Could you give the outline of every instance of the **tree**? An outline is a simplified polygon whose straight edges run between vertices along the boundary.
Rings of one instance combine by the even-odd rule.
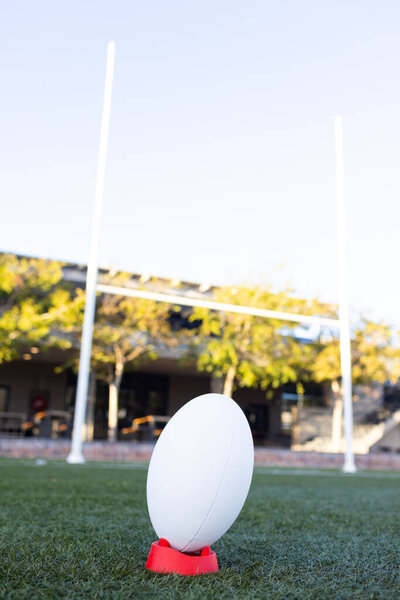
[[[168,304],[147,300],[107,294],[99,294],[96,301],[96,313],[93,334],[91,365],[97,377],[107,383],[109,391],[108,430],[108,441],[115,441],[117,437],[118,413],[118,399],[121,382],[126,367],[139,364],[149,360],[154,360],[163,348],[174,345],[177,336],[172,337],[169,319],[171,308]],[[76,290],[75,296],[70,299],[70,311],[64,313],[62,329],[66,332],[74,331],[77,342],[81,330],[76,326],[82,322],[85,295],[82,290]],[[125,286],[131,277],[129,274],[121,273],[114,276],[103,277],[103,283],[118,286]],[[150,281],[145,285],[153,287],[157,285],[155,281]],[[76,356],[74,365],[78,366],[78,360]]]
[[[373,382],[383,383],[388,380],[396,381],[400,375],[396,358],[397,352],[391,343],[393,334],[389,326],[381,322],[375,322],[361,318],[359,323],[352,333],[351,342],[352,374],[352,381],[356,384],[367,384]],[[341,440],[343,405],[341,387],[340,347],[338,338],[333,338],[328,342],[320,337],[313,345],[313,351],[309,357],[309,369],[311,377],[316,381],[328,384],[333,401],[332,432],[332,444],[337,448]]]
[[[195,308],[190,319],[199,322],[195,343],[197,352],[197,364],[199,369],[224,379],[223,393],[231,397],[236,385],[243,387],[253,387],[258,385],[264,389],[268,387],[278,388],[281,384],[298,379],[297,364],[300,364],[300,351],[298,343],[292,333],[296,324],[241,314],[213,311],[202,308]],[[287,292],[274,293],[267,287],[225,287],[214,290],[213,301],[284,311],[299,311],[299,303]]]
[[[0,254],[0,363],[16,360],[32,346],[38,346],[43,349],[51,346],[68,347],[71,343],[55,336],[52,328],[55,315],[63,308],[58,287],[62,278],[62,266],[60,262],[40,259],[21,257],[11,254]]]

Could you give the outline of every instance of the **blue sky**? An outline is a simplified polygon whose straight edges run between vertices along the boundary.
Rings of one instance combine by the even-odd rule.
[[[86,263],[94,192],[107,40],[116,41],[116,63],[108,164],[101,237],[100,264],[134,271],[211,283],[270,281],[276,285],[291,284],[299,293],[337,301],[334,115],[343,115],[351,308],[400,325],[399,303],[400,125],[400,80],[398,75],[400,4],[394,1],[343,0],[159,2],[109,1],[36,2],[3,0],[0,24],[1,93],[0,98],[0,195],[3,214],[0,249]]]

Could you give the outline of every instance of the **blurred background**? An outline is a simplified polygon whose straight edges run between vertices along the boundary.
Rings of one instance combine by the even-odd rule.
[[[219,2],[105,2],[33,3],[9,1],[3,4],[0,32],[2,91],[0,98],[0,186],[2,213],[0,272],[0,434],[8,446],[32,453],[32,441],[70,439],[74,407],[87,261],[89,254],[107,40],[114,39],[117,48],[106,181],[99,253],[99,282],[303,314],[337,317],[338,290],[335,179],[334,115],[343,115],[347,232],[354,394],[354,451],[361,454],[400,451],[399,327],[398,297],[399,133],[397,58],[400,50],[397,28],[400,8],[395,2]],[[212,390],[232,394],[247,414],[257,446],[337,453],[343,451],[341,388],[338,340],[334,330],[322,327],[302,327],[271,320],[98,294],[85,439],[154,443],[169,417],[188,399]]]

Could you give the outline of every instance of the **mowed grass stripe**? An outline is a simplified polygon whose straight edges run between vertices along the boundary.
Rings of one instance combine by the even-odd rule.
[[[314,476],[321,477],[325,475],[330,476],[380,478],[389,478],[400,479],[400,472],[387,470],[383,471],[375,470],[359,470],[355,473],[345,473],[341,470],[336,468],[314,468],[300,467],[296,468],[290,467],[278,467],[262,465],[255,465],[254,472],[258,474],[275,475]],[[51,466],[72,469],[109,469],[114,470],[119,469],[124,470],[139,469],[143,469],[147,471],[149,462],[132,462],[90,461],[81,465],[71,465],[62,459],[24,459],[0,457],[0,467],[12,467],[16,465],[21,465],[34,467]]]
[[[144,566],[151,542],[156,538],[148,517],[145,498],[146,464],[138,468],[129,465],[104,463],[73,466],[61,462],[51,462],[39,467],[34,462],[13,460],[9,467],[0,470],[0,525],[1,529],[0,598],[15,599],[67,598],[94,599],[154,598],[191,600],[207,598],[342,599],[398,599],[400,595],[400,520],[400,481],[396,473],[368,473],[349,476],[333,471],[314,472],[256,469],[250,494],[240,517],[228,533],[214,545],[220,564],[220,573],[191,578],[146,572]]]

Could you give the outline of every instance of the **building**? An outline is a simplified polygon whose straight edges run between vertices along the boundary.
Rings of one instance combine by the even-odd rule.
[[[0,434],[8,436],[46,436],[56,438],[70,436],[75,398],[77,375],[69,368],[56,373],[56,368],[65,362],[69,354],[55,349],[46,353],[33,346],[24,354],[23,359],[0,365]],[[151,416],[171,416],[186,402],[196,396],[213,391],[222,392],[222,382],[205,373],[198,372],[194,366],[182,366],[180,362],[181,350],[170,350],[154,361],[143,366],[138,370],[127,370],[124,375],[119,393],[118,434],[119,439],[136,439],[140,433],[132,431],[132,422]],[[261,445],[269,444],[290,445],[290,434],[281,424],[281,393],[276,393],[273,399],[267,401],[265,391],[242,388],[235,391],[235,399],[240,405],[249,419],[255,442]],[[89,396],[86,433],[87,439],[107,439],[108,389],[102,382],[92,379]],[[63,267],[63,279],[83,288],[86,278],[86,266],[68,264]],[[189,282],[179,282],[179,294],[204,297],[210,293],[210,287]],[[178,282],[159,280],[163,291],[175,293]],[[142,275],[132,274],[127,287],[137,287],[147,279]],[[175,326],[179,327],[179,320],[185,321],[187,315],[183,309],[179,314],[174,313]],[[109,271],[100,270],[99,276],[100,282]]]
[[[69,438],[71,434],[76,391],[77,375],[71,368],[59,369],[67,360],[71,352],[54,349],[43,353],[36,346],[26,349],[20,360],[0,365],[0,436],[13,437]],[[156,360],[142,365],[140,370],[126,368],[119,392],[118,440],[155,440],[170,416],[191,398],[210,392],[222,392],[222,381],[205,373],[199,372],[194,364],[182,364],[181,360],[185,347],[164,350]],[[295,384],[287,384],[266,397],[266,392],[258,389],[238,388],[233,395],[248,418],[256,445],[290,446],[295,450],[333,452],[345,450],[343,437],[338,447],[332,437],[332,400],[322,385],[308,381],[299,397]],[[399,387],[372,385],[356,386],[353,393],[354,433],[354,452],[362,454],[373,452],[400,452],[400,418]],[[91,376],[85,432],[86,440],[106,440],[108,425],[108,386]],[[206,298],[213,292],[209,285],[158,279],[156,283],[163,292],[174,294],[187,295],[191,297]],[[76,287],[84,288],[86,277],[86,266],[66,263],[63,267],[63,280]],[[170,312],[171,323],[176,330],[188,325],[189,308]],[[146,282],[149,277],[132,273],[126,283],[126,287],[136,288]],[[110,274],[109,270],[99,270],[99,281],[105,281]],[[307,343],[307,339],[297,338],[302,343]]]

